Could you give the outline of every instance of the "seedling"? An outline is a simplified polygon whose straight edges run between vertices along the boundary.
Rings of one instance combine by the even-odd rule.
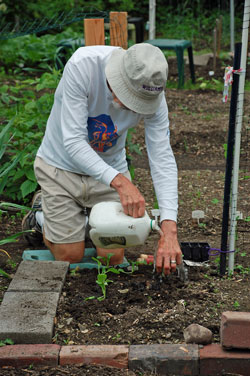
[[[99,273],[97,277],[96,283],[100,286],[102,290],[103,296],[96,298],[100,301],[106,299],[106,287],[108,284],[113,282],[113,281],[108,279],[107,276],[106,272],[102,272],[104,273]]]
[[[120,339],[121,335],[122,334],[118,333],[113,337],[112,336],[112,340],[116,340]]]
[[[2,347],[8,345],[13,345],[14,344],[13,340],[12,340],[8,338],[4,340],[0,340],[0,347]]]
[[[240,306],[239,302],[237,301],[235,301],[233,305],[234,308],[238,309]]]
[[[100,301],[106,299],[106,291],[108,284],[112,283],[114,281],[109,279],[108,278],[108,273],[111,272],[115,274],[125,273],[126,274],[132,274],[136,269],[137,271],[136,266],[139,265],[139,262],[131,262],[131,271],[126,271],[121,268],[117,268],[109,265],[110,264],[110,260],[113,255],[114,254],[110,253],[105,257],[98,256],[96,257],[92,257],[93,260],[97,262],[98,272],[96,283],[100,286],[103,295],[101,297],[91,296],[84,299],[85,301],[90,300],[96,299]]]
[[[214,204],[218,204],[219,202],[219,200],[215,198],[210,201]]]
[[[206,228],[206,224],[204,223],[199,223],[199,225],[198,223],[199,227],[204,228]]]
[[[78,273],[80,269],[78,266],[75,268],[70,270],[70,276],[75,277],[79,276],[79,273]]]

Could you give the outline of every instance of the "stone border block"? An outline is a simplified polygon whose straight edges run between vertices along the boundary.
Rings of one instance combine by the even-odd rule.
[[[233,350],[229,351],[224,350],[219,344],[212,344],[203,347],[205,348],[200,349],[200,376],[220,376],[224,374],[232,374],[244,376],[250,376],[250,351],[245,352]]]
[[[81,364],[79,363],[88,364],[98,364],[120,368],[128,368],[128,346],[124,345],[85,345],[80,346],[76,345],[70,346],[62,346],[59,356],[59,365],[76,364]]]
[[[6,366],[19,367],[23,367],[31,365],[39,365],[55,367],[58,365],[60,346],[53,344],[50,345],[46,344],[39,344],[35,345],[15,345],[0,347],[0,367]]]
[[[40,292],[56,292],[61,293],[63,285],[64,284],[69,267],[69,262],[51,261],[22,261],[19,266],[16,273],[9,286],[8,291],[12,292],[14,291],[29,292],[27,291]]]
[[[56,314],[57,305],[59,298],[59,293],[55,292],[6,292],[0,308],[0,339],[4,340],[8,338],[13,340],[15,344],[46,344],[51,343],[53,334],[54,322],[54,318]]]
[[[227,311],[222,313],[221,320],[221,327],[220,331],[221,341],[221,345],[226,348],[245,349],[250,349],[250,312]]]
[[[194,376],[199,375],[199,358],[198,345],[188,344],[163,344],[161,345],[153,344],[151,345],[131,345],[129,353],[129,368],[133,371],[139,370],[140,371],[150,371],[154,374],[165,375],[172,376],[170,375],[186,376],[190,375]]]

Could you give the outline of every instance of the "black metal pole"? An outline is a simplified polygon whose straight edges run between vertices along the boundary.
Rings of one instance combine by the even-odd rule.
[[[238,89],[239,83],[239,74],[233,74],[232,95],[231,93],[230,112],[229,124],[228,137],[227,147],[226,170],[225,174],[224,195],[223,211],[222,226],[221,243],[220,264],[220,275],[224,275],[226,271],[227,250],[229,213],[230,203],[231,182],[232,178],[233,160],[235,137],[235,128],[237,108]],[[234,65],[235,70],[240,68],[241,52],[241,43],[235,44]]]

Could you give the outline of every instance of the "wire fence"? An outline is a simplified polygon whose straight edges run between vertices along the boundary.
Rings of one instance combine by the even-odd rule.
[[[68,11],[59,12],[55,14],[52,18],[47,18],[45,17],[41,19],[40,18],[33,21],[26,21],[22,23],[10,23],[12,22],[5,23],[4,20],[0,21],[0,40],[4,40],[26,35],[30,34],[34,34],[47,31],[54,29],[61,29],[65,26],[73,23],[79,21],[90,18],[105,18],[108,23],[109,17],[109,13],[101,11],[91,8],[85,8],[81,9],[76,9]]]

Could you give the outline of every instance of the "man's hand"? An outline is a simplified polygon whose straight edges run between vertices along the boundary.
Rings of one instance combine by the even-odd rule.
[[[142,217],[145,212],[145,201],[143,197],[137,187],[128,179],[121,174],[118,174],[112,181],[110,185],[117,191],[120,197],[120,200],[123,207],[124,213],[131,216],[135,218]]]
[[[158,248],[156,258],[156,271],[159,273],[164,272],[165,275],[176,271],[176,266],[182,263],[182,253],[178,242],[177,235],[177,226],[175,222],[170,220],[164,220],[161,225],[162,234],[158,243]]]

